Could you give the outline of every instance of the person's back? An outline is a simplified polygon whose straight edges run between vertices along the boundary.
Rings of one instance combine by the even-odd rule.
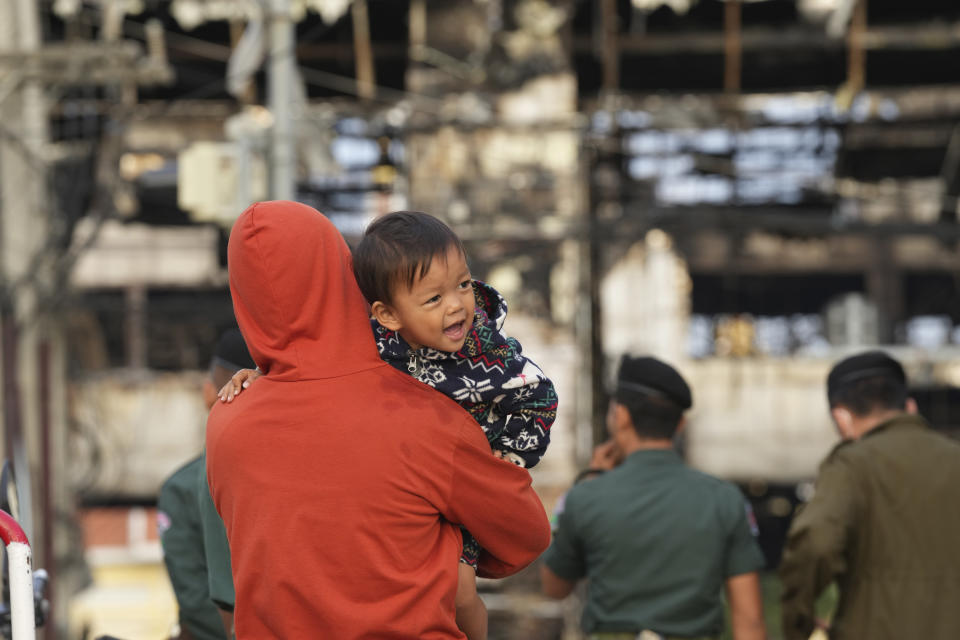
[[[229,259],[235,312],[254,359],[264,373],[256,392],[215,408],[208,424],[208,472],[213,498],[225,523],[230,541],[237,598],[235,623],[239,638],[460,638],[453,612],[461,534],[451,523],[468,525],[488,552],[481,558],[480,573],[493,577],[507,575],[530,563],[549,542],[546,518],[525,471],[491,456],[483,434],[459,406],[380,361],[366,320],[365,305],[352,277],[349,252],[330,222],[303,204],[275,202],[255,204],[238,219],[230,238]]]
[[[585,612],[585,625],[589,627],[602,621],[605,629],[630,628],[636,621],[629,616],[639,608],[649,613],[643,622],[650,628],[675,635],[698,635],[703,628],[722,629],[724,615],[718,596],[731,572],[728,563],[741,561],[741,555],[730,556],[730,541],[745,519],[743,499],[736,487],[685,466],[679,455],[671,450],[651,450],[634,452],[618,467],[597,478],[577,485],[567,496],[565,510],[575,515],[577,543],[587,550],[586,563],[590,569],[591,606]]]
[[[766,636],[757,571],[764,565],[762,556],[751,532],[743,497],[735,486],[687,467],[673,447],[673,439],[684,424],[684,414],[692,405],[692,392],[680,373],[655,357],[623,357],[605,423],[612,438],[595,449],[590,468],[582,476],[600,475],[571,488],[558,515],[555,536],[541,567],[542,589],[547,596],[560,599],[570,594],[578,580],[589,579],[581,627],[592,640],[611,640],[624,637],[697,638],[720,636],[724,625],[724,591],[730,608],[730,625],[736,640],[764,640]]]
[[[960,444],[932,431],[908,396],[906,375],[901,364],[882,351],[869,351],[846,358],[833,367],[826,382],[831,415],[843,440],[821,464],[814,495],[795,517],[788,534],[779,571],[782,585],[782,616],[786,640],[806,640],[815,625],[814,604],[820,593],[833,581],[838,585],[839,601],[829,635],[834,640],[921,638],[925,640],[951,640],[960,636],[960,557],[955,548],[960,535]]]
[[[845,626],[857,629],[855,637],[888,638],[916,637],[931,640],[960,637],[960,609],[956,604],[960,594],[960,553],[956,550],[960,534],[960,444],[932,431],[919,416],[903,415],[869,432],[859,440],[838,449],[833,456],[833,464],[849,466],[858,479],[852,506],[856,510],[857,524],[850,543],[848,571],[840,580],[841,603],[831,637],[846,638]]]

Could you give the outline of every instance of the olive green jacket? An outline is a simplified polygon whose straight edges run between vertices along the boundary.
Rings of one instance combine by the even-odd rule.
[[[786,640],[807,640],[814,627],[814,599],[832,582],[837,582],[840,598],[830,631],[830,640],[955,640],[960,637],[960,444],[932,431],[921,417],[903,414],[870,431],[858,440],[839,444],[822,464],[814,497],[795,518],[790,529],[780,569],[782,584],[782,615]]]

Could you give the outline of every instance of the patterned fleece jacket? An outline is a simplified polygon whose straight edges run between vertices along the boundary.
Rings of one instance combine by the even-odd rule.
[[[493,452],[518,465],[528,468],[540,462],[549,441],[549,430],[556,417],[557,397],[553,385],[536,364],[522,355],[520,342],[501,333],[507,310],[506,302],[494,288],[478,280],[473,285],[476,303],[473,324],[459,352],[451,353],[424,347],[414,351],[399,334],[389,330],[372,319],[372,325],[381,358],[393,366],[450,397],[466,409],[483,429]]]

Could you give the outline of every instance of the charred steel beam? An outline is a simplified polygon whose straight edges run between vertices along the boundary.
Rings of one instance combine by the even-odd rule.
[[[886,26],[873,26],[861,33],[861,45],[867,50],[942,50],[960,47],[960,22],[948,23],[939,22],[890,27]],[[725,51],[725,34],[719,31],[686,31],[673,33],[619,34],[619,48],[624,53],[658,55],[685,53],[715,54]],[[845,39],[831,37],[821,29],[796,27],[784,29],[755,27],[742,30],[740,39],[742,49],[746,51],[771,50],[806,50],[841,49],[847,46]],[[591,53],[596,50],[592,38],[580,36],[574,39],[574,50],[579,53]]]

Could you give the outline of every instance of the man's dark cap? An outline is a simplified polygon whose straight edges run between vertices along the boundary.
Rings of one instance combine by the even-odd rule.
[[[880,377],[886,377],[906,386],[906,375],[901,364],[883,351],[875,350],[850,356],[836,364],[829,373],[827,380],[827,390],[828,398],[833,398],[838,391],[848,385],[867,378]]]
[[[653,357],[636,357],[624,355],[621,360],[616,383],[616,397],[645,396],[658,397],[671,401],[683,410],[689,409],[692,405],[692,391],[679,372],[669,365]]]
[[[220,337],[216,347],[212,364],[236,371],[243,368],[254,369],[256,365],[250,355],[242,335],[238,328],[231,328],[224,332]]]

